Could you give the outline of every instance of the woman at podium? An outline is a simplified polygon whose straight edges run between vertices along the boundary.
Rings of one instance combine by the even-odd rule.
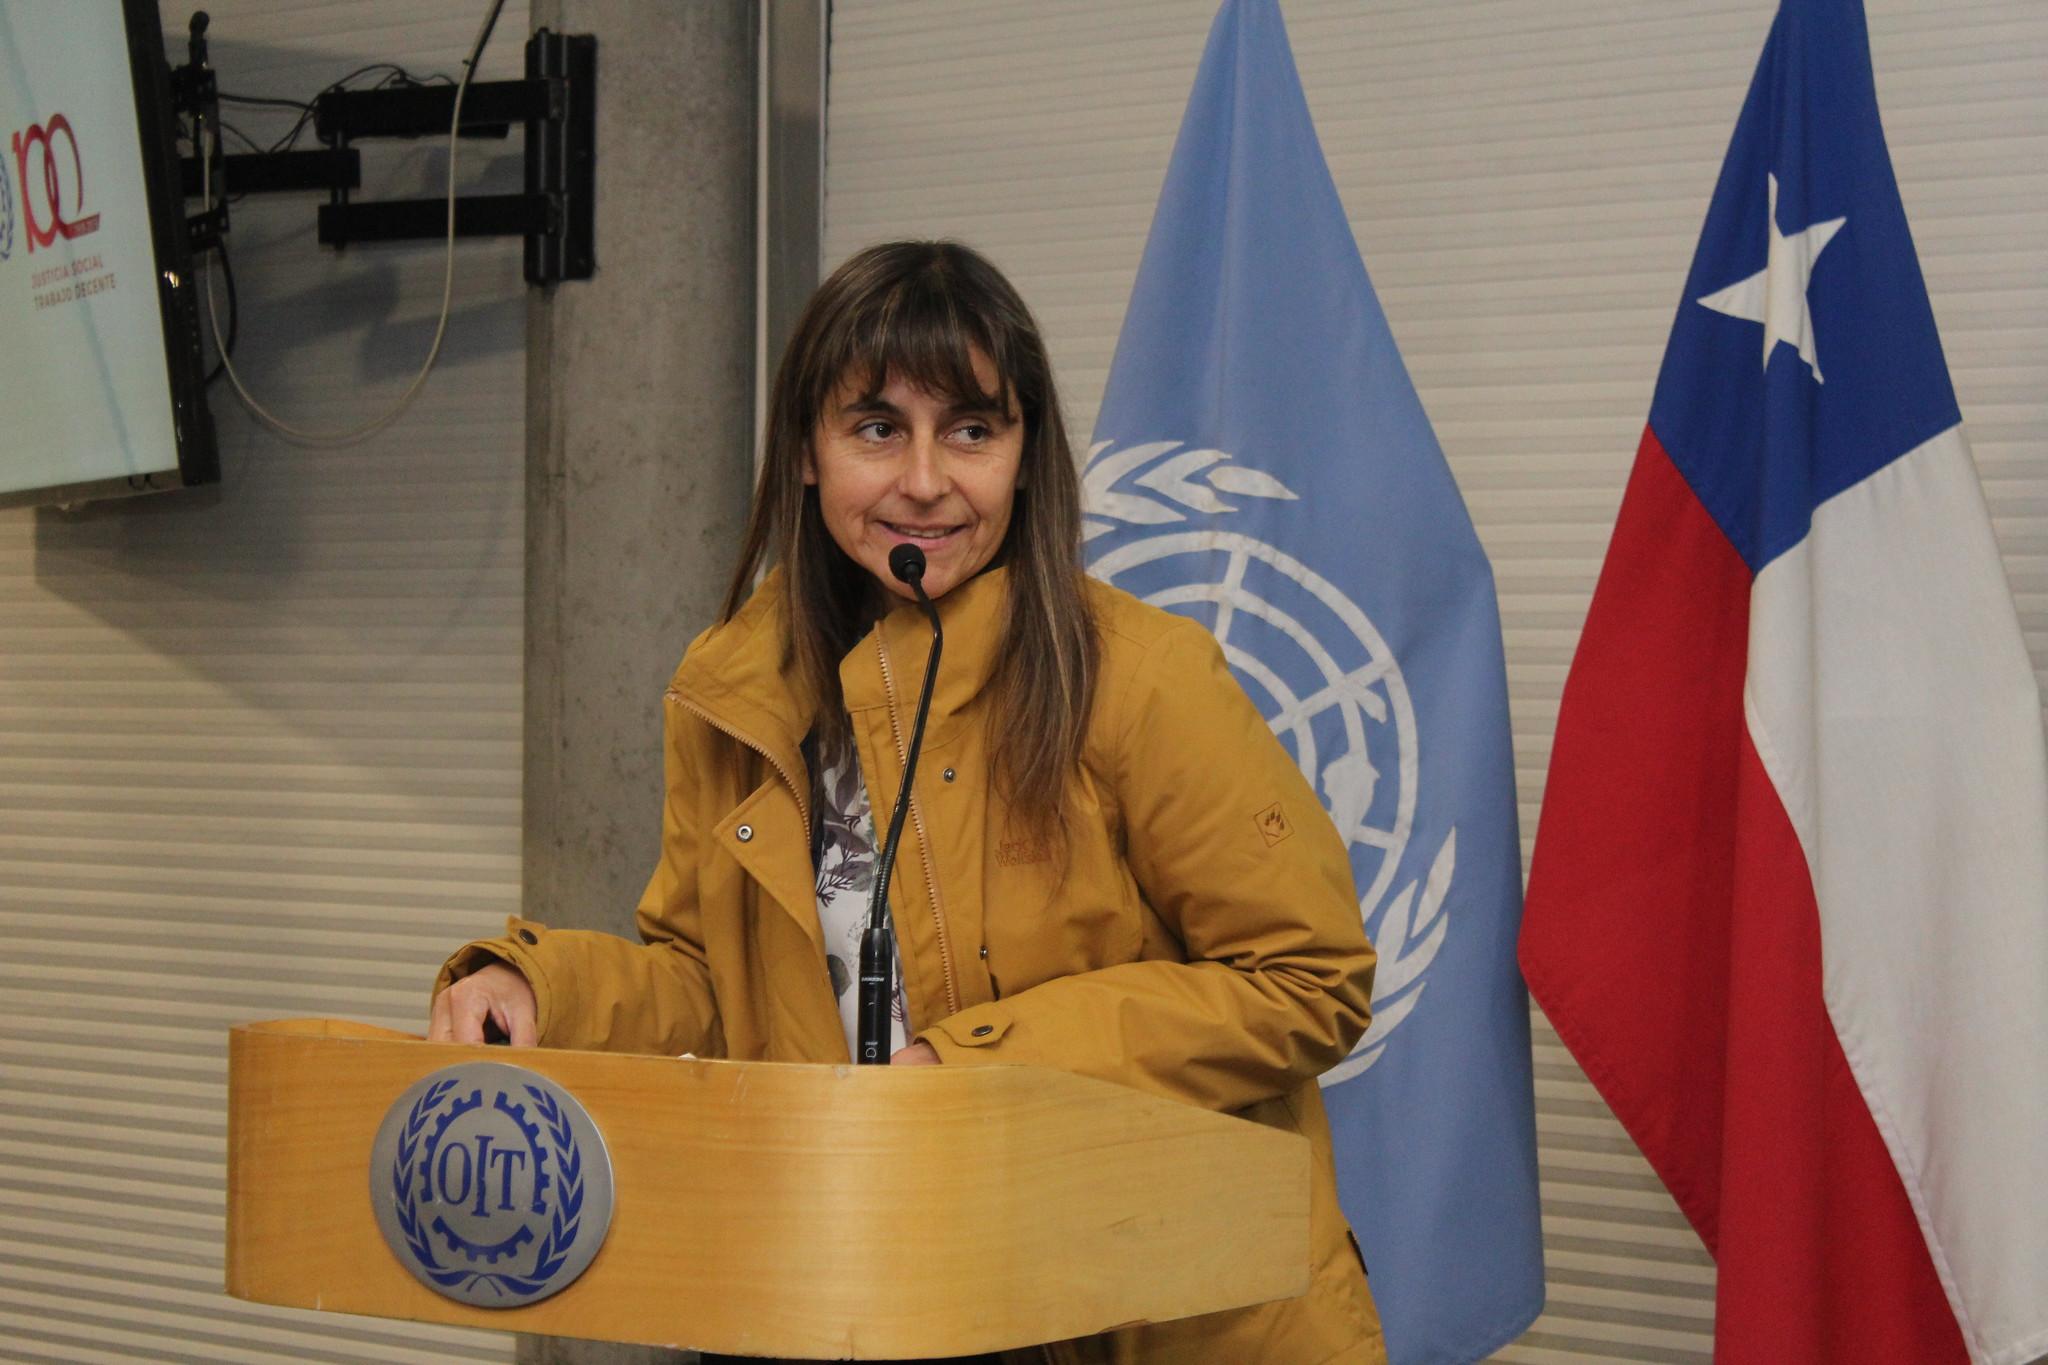
[[[847,1062],[855,1046],[855,979],[881,829],[896,798],[932,634],[910,588],[889,565],[896,546],[916,545],[945,637],[890,897],[899,952],[890,1051],[894,1064],[1035,1064],[1093,1076],[1303,1134],[1312,1145],[1312,1285],[1301,1298],[1044,1347],[1050,1361],[1331,1365],[1385,1358],[1364,1271],[1338,1206],[1317,1074],[1342,1059],[1367,1026],[1374,954],[1362,931],[1346,849],[1296,765],[1235,681],[1209,631],[1082,574],[1080,486],[1041,335],[1019,295],[989,262],[957,243],[898,242],[865,249],[836,270],[809,302],[774,378],[758,489],[721,619],[689,645],[664,698],[666,790],[661,855],[637,912],[640,942],[515,919],[504,938],[466,945],[443,968],[432,1007],[433,1038],[481,1042],[488,1022],[515,1043],[800,1062]]]

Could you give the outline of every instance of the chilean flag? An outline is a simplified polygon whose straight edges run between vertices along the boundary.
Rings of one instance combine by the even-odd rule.
[[[1864,19],[1857,0],[1785,0],[1774,22],[1708,211],[1615,532],[1564,694],[1518,951],[1531,991],[1717,1257],[1716,1357],[1731,1362],[2025,1362],[2048,1351],[2048,787],[2040,703],[1881,133]]]

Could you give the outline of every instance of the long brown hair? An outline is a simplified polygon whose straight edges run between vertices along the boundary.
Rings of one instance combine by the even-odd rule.
[[[995,561],[1009,566],[1006,621],[990,680],[994,714],[1003,718],[990,735],[999,789],[1028,824],[1050,834],[1060,825],[1062,791],[1080,761],[1094,691],[1098,646],[1080,578],[1080,486],[1043,341],[1029,310],[1003,275],[979,253],[952,241],[904,241],[869,246],[840,265],[812,296],[780,361],[768,403],[763,463],[741,551],[722,611],[729,621],[752,592],[756,573],[770,559],[781,562],[793,660],[821,703],[816,724],[829,737],[843,737],[846,722],[837,665],[866,629],[863,609],[872,580],[833,542],[803,471],[814,429],[830,396],[848,379],[870,393],[897,379],[954,402],[1015,404],[1026,433],[1010,525]],[[971,361],[976,349],[991,361],[1003,393],[983,394]]]

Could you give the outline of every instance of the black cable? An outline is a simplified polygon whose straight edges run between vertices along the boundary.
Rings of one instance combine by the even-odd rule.
[[[293,149],[315,117],[317,102],[321,96],[346,89],[351,81],[374,72],[385,73],[373,88],[381,89],[395,85],[416,86],[438,83],[454,85],[454,78],[443,72],[431,73],[423,77],[416,76],[399,63],[377,62],[356,68],[321,88],[310,102],[281,97],[262,97],[220,92],[221,101],[247,105],[295,109],[299,115],[294,124],[265,150],[275,152]]]
[[[272,153],[292,149],[304,129],[314,116],[309,106],[285,135],[272,143],[268,149]]]
[[[253,153],[262,154],[275,149],[267,149],[238,127],[223,120],[215,120],[216,126],[222,131],[235,137]],[[192,130],[180,119],[178,125],[178,138],[183,142],[194,145],[196,155],[197,149]],[[226,194],[223,202],[229,204],[242,202],[247,196],[247,191]],[[222,166],[223,183],[225,183],[224,162]]]
[[[223,102],[259,106],[273,106],[297,109],[310,112],[311,106],[304,102],[287,98],[246,96],[219,91],[218,98]]]
[[[254,153],[261,154],[266,150],[252,138],[235,126],[217,118],[215,122],[219,129],[236,137]],[[225,171],[225,162],[228,155],[223,151],[219,167],[223,189],[223,203],[230,205],[242,202],[247,196],[247,191],[230,192]]]
[[[496,0],[492,11],[477,39],[468,58],[463,65],[470,68],[473,81],[475,68],[493,32],[504,7],[505,0]]]
[[[234,125],[220,120],[217,125],[221,130],[232,135],[237,138],[253,152],[263,152],[263,147],[247,134]]]

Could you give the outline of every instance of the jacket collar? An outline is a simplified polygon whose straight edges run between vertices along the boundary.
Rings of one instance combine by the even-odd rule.
[[[714,724],[763,751],[794,775],[804,772],[799,749],[815,718],[817,700],[789,656],[789,622],[781,568],[773,569],[734,618],[711,628],[689,651],[671,680],[671,692]],[[936,601],[946,640],[934,693],[931,730],[944,731],[946,720],[963,710],[987,683],[1007,618],[1008,570],[998,566],[985,571]],[[930,647],[930,626],[916,603],[898,603],[844,657],[839,670],[844,699],[849,712],[894,704],[906,726],[914,709]]]
[[[936,601],[945,642],[935,685],[930,726],[942,730],[947,719],[964,710],[987,683],[1008,617],[1008,569],[990,568]],[[930,624],[915,602],[897,604],[842,660],[839,671],[844,701],[849,713],[894,703],[907,726],[914,709],[932,642]]]

